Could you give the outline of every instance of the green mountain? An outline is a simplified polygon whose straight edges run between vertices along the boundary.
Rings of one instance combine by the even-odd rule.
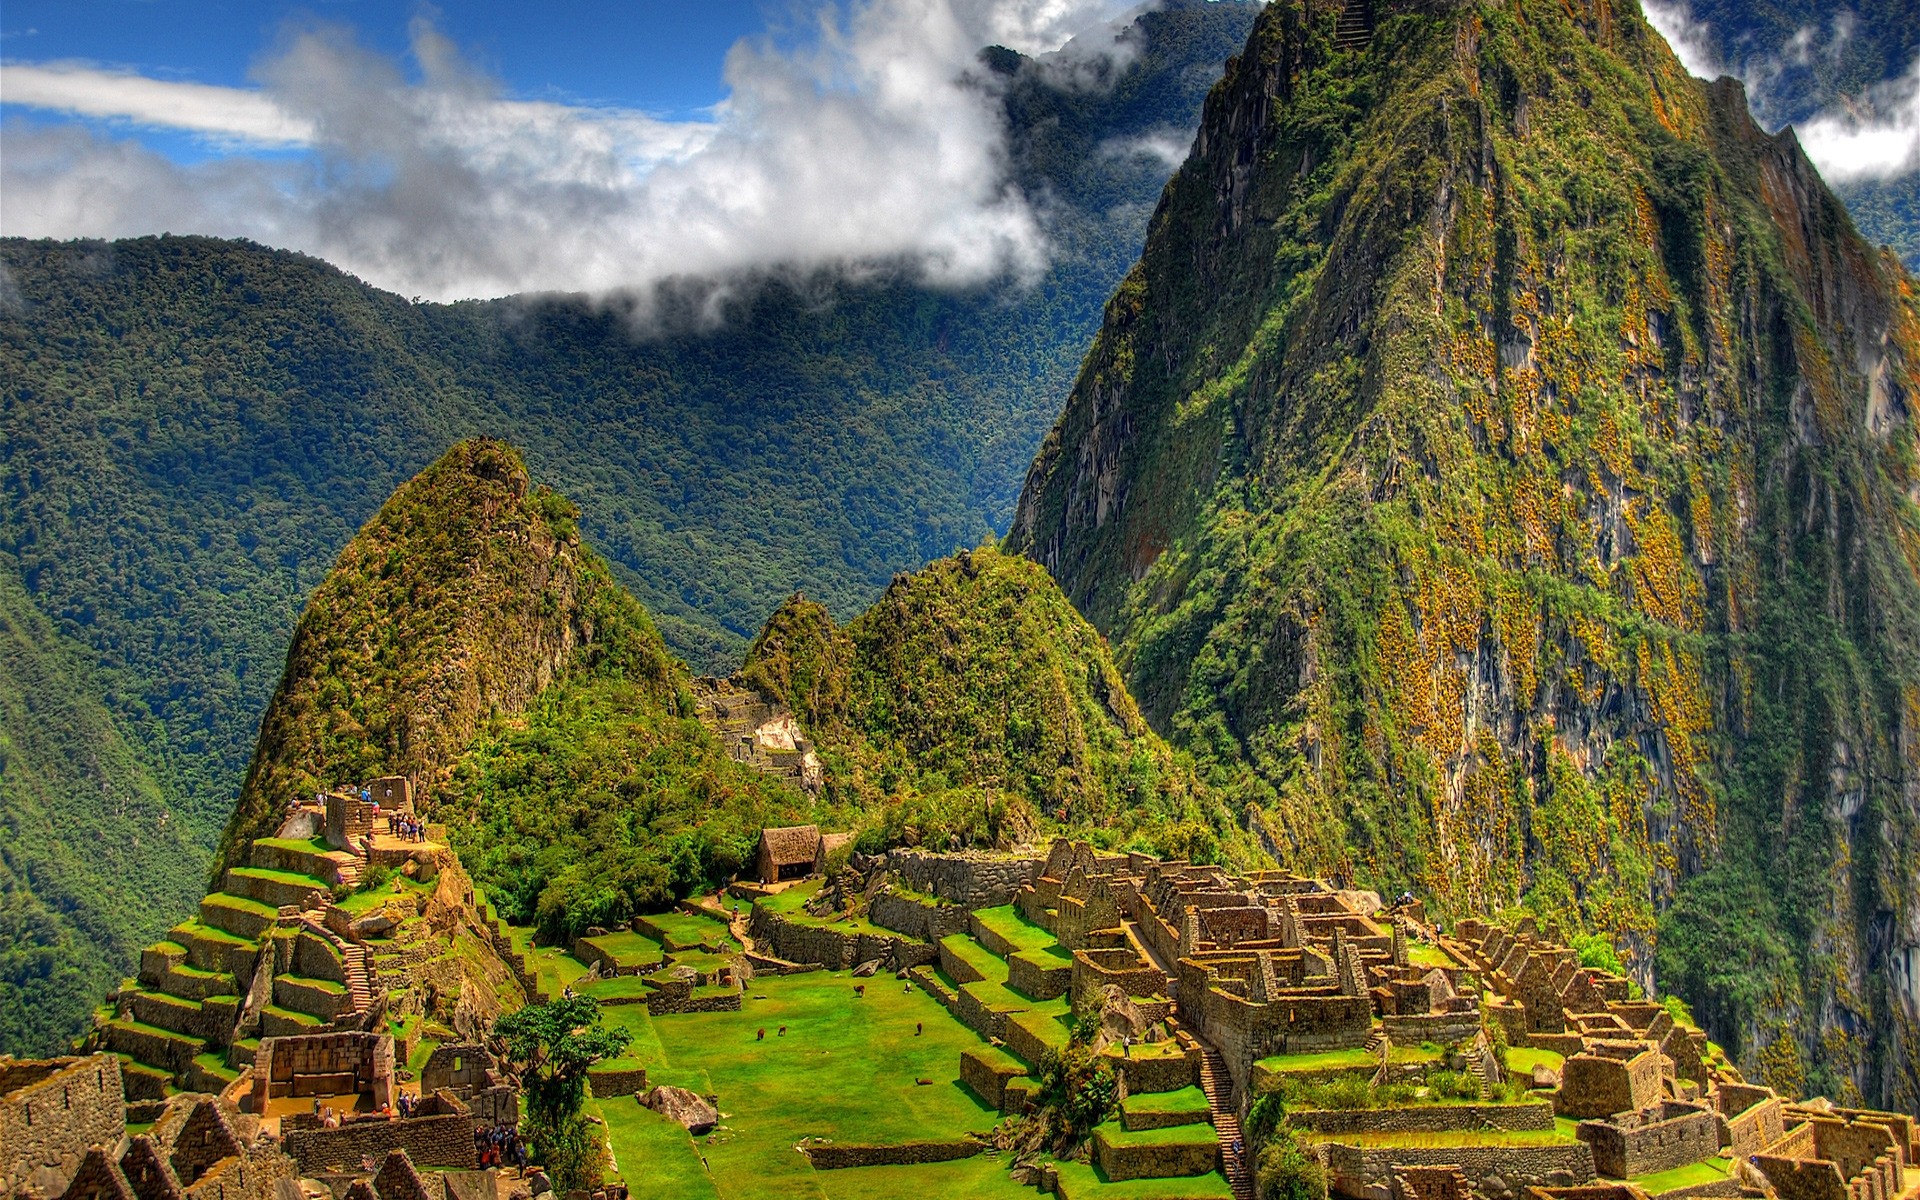
[[[75,658],[11,573],[0,573],[0,1044],[28,1054],[57,1054],[146,943],[198,899],[209,830],[195,828],[114,716],[102,705],[85,663]]]
[[[818,603],[796,596],[774,615],[748,653],[741,680],[794,710],[828,763],[825,797],[849,811],[880,816],[868,828],[870,848],[906,844],[936,848],[1005,846],[1032,840],[1044,824],[1108,845],[1219,862],[1225,849],[1244,856],[1249,848],[1232,845],[1237,824],[1207,796],[1141,716],[1103,642],[1037,565],[984,547],[944,559],[894,582],[872,607],[841,629]]]
[[[1167,164],[1149,148],[1169,138],[1185,143],[1220,64],[1250,27],[1257,5],[1180,0],[1138,18],[1129,66],[1090,82],[1000,51],[985,56],[983,71],[999,72],[1012,125],[1015,182],[1034,198],[1059,251],[1052,268],[1032,286],[998,285],[970,293],[942,293],[880,268],[858,282],[777,274],[761,279],[689,285],[658,297],[653,324],[581,297],[414,306],[312,259],[244,243],[153,237],[109,244],[0,241],[0,574],[19,581],[20,623],[40,621],[43,676],[33,699],[66,696],[95,710],[97,720],[65,722],[74,742],[47,769],[123,761],[186,830],[191,877],[233,808],[301,606],[389,495],[445,449],[470,436],[511,439],[538,474],[579,500],[585,533],[651,611],[665,643],[707,672],[734,667],[763,618],[797,588],[826,602],[842,620],[852,617],[897,573],[985,537],[1006,523],[1020,475],[1095,327],[1101,303],[1134,255]],[[0,935],[0,961],[19,951],[42,965],[83,964],[89,981],[132,970],[137,937],[61,942],[60,916],[15,921]],[[170,870],[77,891],[148,927],[153,909],[183,916],[192,890]],[[346,736],[255,785],[242,806],[250,819],[305,771],[343,770],[393,737],[394,725],[372,727],[359,751]],[[66,910],[68,893],[46,871],[11,865],[10,911]],[[88,825],[54,820],[33,862],[84,858]],[[49,736],[12,704],[0,735],[18,746]],[[47,1016],[47,1028],[76,1028],[81,1009]],[[0,1032],[0,1051],[45,1047]]]
[[[1757,130],[1738,85],[1693,81],[1639,15],[1606,2],[1401,4],[1276,0],[1208,102],[1195,150],[1163,194],[1142,259],[1108,304],[1104,326],[1021,497],[1009,545],[1043,563],[1102,632],[1148,719],[1193,753],[1281,859],[1420,893],[1449,915],[1524,905],[1614,936],[1640,980],[1683,996],[1748,1071],[1787,1088],[1913,1108],[1920,1095],[1920,754],[1920,465],[1910,404],[1920,392],[1920,324],[1911,277],[1864,242],[1789,136]]]

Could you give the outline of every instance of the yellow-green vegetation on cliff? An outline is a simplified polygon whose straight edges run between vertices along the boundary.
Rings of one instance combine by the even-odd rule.
[[[820,605],[797,596],[776,612],[749,651],[742,679],[794,709],[826,761],[828,802],[867,814],[870,844],[1001,845],[1028,840],[1045,827],[1086,833],[1103,845],[1132,847],[1206,861],[1249,853],[1235,838],[1236,826],[1196,783],[1189,767],[1146,725],[1100,635],[1076,612],[1044,569],[985,546],[937,561],[918,572],[898,577],[872,607],[841,629]]]
[[[355,537],[309,602],[294,635],[281,682],[266,714],[242,794],[223,841],[222,865],[234,863],[252,838],[266,835],[286,800],[328,786],[388,774],[409,774],[430,798],[444,785],[454,761],[489,716],[517,711],[552,682],[596,674],[613,675],[657,704],[672,704],[686,670],[668,655],[647,614],[580,540],[573,504],[547,489],[533,485],[517,452],[499,442],[477,439],[461,442],[396,492]]]
[[[1103,632],[1147,717],[1193,755],[1284,859],[1393,889],[1412,885],[1452,915],[1529,903],[1614,938],[1640,979],[1682,994],[1745,1068],[1788,1086],[1913,1108],[1920,1091],[1920,555],[1920,464],[1910,406],[1920,389],[1920,315],[1899,263],[1863,244],[1792,138],[1757,131],[1737,86],[1692,80],[1635,10],[1603,0],[1374,4],[1370,40],[1340,44],[1341,0],[1275,0],[1210,100],[1193,154],[1163,195],[1142,260],[1116,294],[1063,415],[1033,465],[1008,544],[1043,563]]]

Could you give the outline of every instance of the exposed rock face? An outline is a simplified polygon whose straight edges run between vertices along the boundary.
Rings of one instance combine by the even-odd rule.
[[[1637,975],[1683,993],[1744,1066],[1774,1084],[1910,1108],[1920,1101],[1920,465],[1910,404],[1920,390],[1920,330],[1911,278],[1861,240],[1791,138],[1757,130],[1737,86],[1693,81],[1637,13],[1604,0],[1376,4],[1371,43],[1350,53],[1334,44],[1341,0],[1276,0],[1211,98],[1191,157],[1166,190],[1141,262],[1116,294],[1063,415],[1033,464],[1008,545],[1044,563],[1114,649],[1148,720],[1223,770],[1252,827],[1284,862],[1424,895],[1451,915],[1530,902],[1618,936]]]
[[[705,1135],[717,1124],[719,1114],[715,1107],[692,1091],[667,1085],[657,1085],[642,1096],[639,1101],[646,1107],[680,1123],[693,1135]]]
[[[395,493],[355,537],[309,603],[292,640],[282,681],[265,715],[252,765],[223,842],[222,866],[235,864],[252,838],[266,835],[285,800],[330,784],[394,773],[413,777],[417,794],[430,799],[486,714],[516,711],[557,677],[616,658],[630,678],[670,693],[675,669],[650,621],[579,539],[570,502],[532,483],[517,453],[500,442],[478,439],[461,443]]]

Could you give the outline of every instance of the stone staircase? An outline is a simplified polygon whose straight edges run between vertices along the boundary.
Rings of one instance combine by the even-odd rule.
[[[1370,0],[1346,0],[1337,24],[1334,41],[1340,51],[1362,51],[1370,45],[1373,29]]]
[[[1243,1149],[1237,1149],[1243,1138],[1241,1123],[1231,1103],[1231,1082],[1222,1054],[1201,1041],[1201,1086],[1209,1105],[1212,1123],[1218,1136],[1224,1173],[1235,1200],[1254,1200],[1253,1174]]]
[[[348,989],[354,1013],[366,1013],[371,1005],[372,998],[366,948],[357,944],[350,944],[345,951],[346,972],[348,977]]]
[[[1472,1057],[1471,1066],[1477,1085],[1480,1100],[1484,1102],[1492,1098],[1496,1089],[1502,1081],[1502,1073],[1497,1054],[1483,1035],[1476,1044]]]

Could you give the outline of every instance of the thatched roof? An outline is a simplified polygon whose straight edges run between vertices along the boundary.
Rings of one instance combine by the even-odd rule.
[[[820,834],[816,825],[762,829],[761,848],[775,867],[779,866],[813,862],[820,842]]]

